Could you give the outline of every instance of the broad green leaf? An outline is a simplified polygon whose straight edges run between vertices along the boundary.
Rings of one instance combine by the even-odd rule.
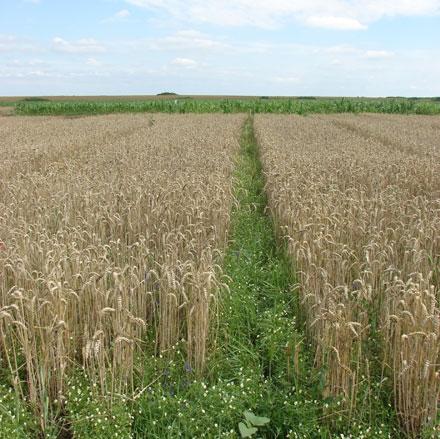
[[[242,438],[247,438],[252,437],[256,432],[257,434],[257,428],[251,427],[250,428],[246,426],[243,422],[240,422],[239,425],[239,430]]]
[[[245,410],[244,415],[247,421],[249,421],[252,425],[257,426],[263,426],[269,423],[270,421],[270,419],[266,417],[261,417],[254,415],[252,412],[246,411]]]

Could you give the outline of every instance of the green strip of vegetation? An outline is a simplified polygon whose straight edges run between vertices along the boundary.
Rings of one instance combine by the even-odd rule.
[[[318,98],[314,99],[308,98],[270,98],[264,97],[256,99],[163,99],[136,101],[117,100],[113,101],[44,101],[29,100],[19,102],[16,106],[16,113],[22,115],[90,115],[116,113],[134,113],[153,112],[176,113],[267,113],[290,114],[328,113],[360,113],[367,112],[376,113],[421,114],[429,115],[440,114],[440,102],[433,100],[423,100],[396,98],[371,99],[351,98]]]
[[[233,212],[232,225],[232,242],[225,261],[226,272],[232,279],[229,285],[231,293],[226,302],[226,306],[220,319],[225,328],[219,367],[224,372],[225,365],[233,359],[240,371],[246,371],[261,387],[260,394],[264,398],[256,400],[250,409],[270,419],[270,423],[264,427],[264,437],[320,438],[343,437],[385,438],[401,436],[391,404],[384,402],[379,393],[379,384],[364,382],[364,393],[353,413],[341,411],[341,401],[331,397],[324,398],[326,369],[318,370],[313,365],[312,351],[304,335],[304,321],[300,318],[301,308],[295,288],[297,284],[294,269],[294,262],[288,256],[283,244],[277,239],[272,218],[266,214],[267,201],[264,189],[265,183],[260,162],[258,145],[254,136],[252,121],[250,118],[244,128],[241,157],[237,168],[236,195],[240,206]]]
[[[253,130],[253,122],[250,117],[243,130],[241,156],[238,165],[235,185],[238,207],[232,214],[232,242],[225,261],[226,272],[231,277],[230,292],[221,319],[227,329],[224,333],[222,348],[223,358],[234,360],[240,368],[251,376],[263,388],[260,397],[251,408],[258,414],[269,418],[270,422],[265,428],[264,437],[327,437],[327,431],[320,426],[319,418],[323,412],[319,402],[320,386],[320,376],[312,372],[311,362],[304,348],[304,337],[296,328],[295,314],[298,307],[297,296],[293,291],[296,281],[282,247],[278,246],[271,217],[266,214],[267,201],[264,189],[265,182],[259,157],[258,147]]]

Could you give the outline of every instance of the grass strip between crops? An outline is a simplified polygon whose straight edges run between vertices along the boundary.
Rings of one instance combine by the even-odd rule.
[[[323,414],[319,399],[321,378],[319,374],[312,375],[311,361],[304,350],[304,337],[296,328],[295,314],[298,308],[297,297],[293,290],[296,283],[290,264],[282,248],[278,245],[271,218],[266,211],[267,201],[264,189],[265,181],[263,176],[258,147],[253,130],[253,119],[249,118],[244,127],[241,142],[241,154],[236,173],[236,195],[238,203],[232,217],[232,240],[225,262],[226,271],[231,279],[229,284],[230,292],[220,319],[224,327],[223,340],[223,355],[229,363],[236,362],[235,368],[240,370],[260,387],[260,396],[249,409],[269,418],[270,422],[264,431],[257,433],[269,437],[327,437],[326,431],[320,427],[319,417]]]
[[[254,410],[256,414],[268,417],[271,421],[262,433],[264,437],[327,438],[343,435],[348,437],[381,438],[394,437],[398,431],[391,407],[381,399],[374,383],[364,390],[367,403],[360,402],[359,409],[349,413],[343,410],[341,401],[331,397],[323,398],[325,391],[325,375],[327,371],[314,368],[312,355],[305,334],[297,291],[294,263],[285,250],[281,237],[277,237],[272,219],[266,208],[265,181],[259,156],[259,147],[254,135],[252,118],[248,119],[243,131],[241,156],[237,167],[236,184],[237,206],[233,213],[231,243],[225,262],[225,269],[230,278],[229,287],[231,291],[220,318],[221,324],[224,328],[222,350],[218,367],[223,370],[226,364],[235,362],[235,369],[248,376],[260,387],[260,396],[249,409]]]

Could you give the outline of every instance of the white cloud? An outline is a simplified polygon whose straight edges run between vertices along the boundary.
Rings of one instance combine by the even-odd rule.
[[[9,35],[0,35],[0,52],[13,51],[17,50],[16,45],[17,47],[17,41],[16,37]]]
[[[52,73],[45,70],[34,70],[14,71],[10,69],[0,69],[0,77],[6,78],[19,79],[27,78],[30,79],[54,77],[60,77],[60,74]]]
[[[104,46],[94,39],[81,39],[74,42],[70,42],[59,37],[55,37],[52,41],[52,46],[55,51],[74,54],[83,53],[101,53],[106,51]]]
[[[402,16],[431,15],[440,13],[440,0],[337,0],[273,0],[269,2],[265,0],[188,0],[184,2],[177,0],[124,0],[129,4],[154,10],[161,10],[176,18],[192,22],[203,22],[229,26],[242,26],[247,25],[266,28],[271,28],[280,26],[291,20],[297,20],[308,26],[337,30],[363,30],[371,23],[386,17]]]
[[[274,77],[273,80],[274,82],[287,84],[290,83],[298,83],[301,81],[299,77],[295,76],[288,76],[284,77],[278,76],[279,77]]]
[[[347,2],[354,4],[358,13],[362,13],[368,21],[375,21],[387,16],[391,17],[396,16],[413,16],[432,15],[440,13],[440,0],[385,0],[357,0],[352,2]]]
[[[46,62],[40,59],[32,59],[26,60],[18,59],[14,59],[10,61],[7,61],[7,62],[3,64],[8,67],[20,67],[39,66],[44,65],[47,63]]]
[[[126,0],[127,3],[132,4],[136,6],[149,8],[162,7],[166,9],[172,8],[173,6],[177,7],[178,3],[177,1],[173,0]]]
[[[129,17],[131,15],[129,11],[126,9],[122,9],[124,10],[121,10],[114,15],[117,18],[121,19]]]
[[[112,16],[103,20],[102,19],[102,23],[110,23],[114,22],[123,21],[129,18],[131,15],[130,11],[127,10],[127,9],[123,9],[117,12]]]
[[[347,54],[354,53],[358,50],[352,46],[348,45],[339,45],[337,46],[333,46],[325,48],[324,50],[326,53],[335,54]]]
[[[230,53],[234,50],[238,50],[238,45],[233,45],[226,40],[219,38],[215,38],[197,31],[189,29],[190,30],[181,30],[169,35],[160,37],[139,39],[120,42],[120,50],[128,50],[133,53],[139,51],[145,52],[145,50],[158,51],[176,51],[180,53],[184,51],[188,52],[199,51]]]
[[[193,30],[184,30],[176,32],[175,34],[156,40],[153,44],[153,48],[162,49],[212,49],[225,48],[228,46],[221,41],[215,40],[200,32]]]
[[[308,26],[327,29],[340,30],[347,30],[351,31],[356,30],[364,30],[368,27],[361,23],[357,19],[346,17],[324,16],[311,16],[306,19],[305,22]]]
[[[180,58],[178,57],[171,61],[172,66],[173,65],[182,67],[187,68],[194,68],[198,66],[198,62],[192,59],[186,58]]]
[[[49,63],[44,65],[17,65],[16,60],[25,61],[20,55],[11,57],[11,65],[1,63],[0,68],[0,95],[34,95],[37,86],[40,94],[131,94],[154,93],[171,88],[183,94],[202,93],[264,95],[364,95],[368,96],[407,95],[440,95],[438,79],[440,72],[440,50],[400,50],[390,59],[372,61],[366,57],[367,48],[343,46],[339,47],[307,46],[296,52],[300,57],[288,56],[294,52],[285,44],[273,44],[262,65],[257,63],[257,57],[240,54],[240,64],[234,64],[234,58],[208,57],[209,64],[204,64],[200,61],[205,59],[205,53],[190,55],[182,51],[180,60],[171,56],[164,67],[162,59],[142,59],[137,55],[134,60],[114,58],[113,64],[104,63],[105,68],[94,68],[86,65],[89,56],[66,58],[61,56],[57,58],[52,57]],[[371,46],[371,50],[379,51],[387,48]],[[175,64],[170,64],[174,58]]]
[[[326,53],[331,55],[335,55],[339,58],[333,58],[336,64],[340,63],[340,57],[350,58],[359,61],[363,58],[370,59],[385,59],[394,57],[396,53],[392,51],[381,49],[376,49],[364,50],[348,45],[341,45],[337,46],[332,46],[323,48],[316,51]]]
[[[0,35],[0,52],[33,52],[41,50],[36,43],[30,40],[22,39],[12,35]]]
[[[86,65],[94,67],[98,67],[102,65],[102,63],[96,59],[94,58],[88,58],[86,61]]]
[[[384,59],[393,57],[395,54],[394,52],[383,50],[367,50],[365,53],[365,57],[371,59]]]

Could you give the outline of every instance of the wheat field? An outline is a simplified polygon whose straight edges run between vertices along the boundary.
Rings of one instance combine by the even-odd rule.
[[[234,157],[238,149],[238,135],[245,116],[182,115],[149,117],[128,115],[68,119],[15,117],[3,119],[0,128],[0,245],[0,367],[7,369],[15,389],[23,399],[28,399],[40,421],[42,432],[47,428],[49,405],[62,403],[66,396],[66,380],[70,370],[81,366],[101,393],[110,395],[134,392],[135,358],[147,346],[159,355],[172,355],[173,346],[183,339],[188,365],[201,374],[204,368],[207,348],[215,336],[218,286],[221,282],[221,260],[226,241],[232,201],[231,178]]]
[[[381,383],[393,392],[395,409],[405,433],[416,438],[425,424],[435,422],[440,394],[440,306],[439,298],[440,218],[440,120],[436,118],[368,115],[363,116],[337,115],[300,117],[276,116],[257,116],[255,126],[257,139],[260,143],[270,209],[274,217],[279,236],[287,241],[288,250],[299,274],[299,290],[308,333],[313,345],[316,367],[327,367],[325,394],[341,398],[347,412],[351,413],[360,402],[361,390],[371,379],[373,363],[378,363]],[[368,395],[362,394],[362,404],[368,405]]]
[[[440,381],[440,118],[431,116],[368,114],[294,115],[151,114],[110,115],[82,117],[2,117],[0,121],[0,401],[0,437],[35,438],[227,437],[352,438],[433,437],[438,433]],[[26,422],[36,422],[29,431]]]

